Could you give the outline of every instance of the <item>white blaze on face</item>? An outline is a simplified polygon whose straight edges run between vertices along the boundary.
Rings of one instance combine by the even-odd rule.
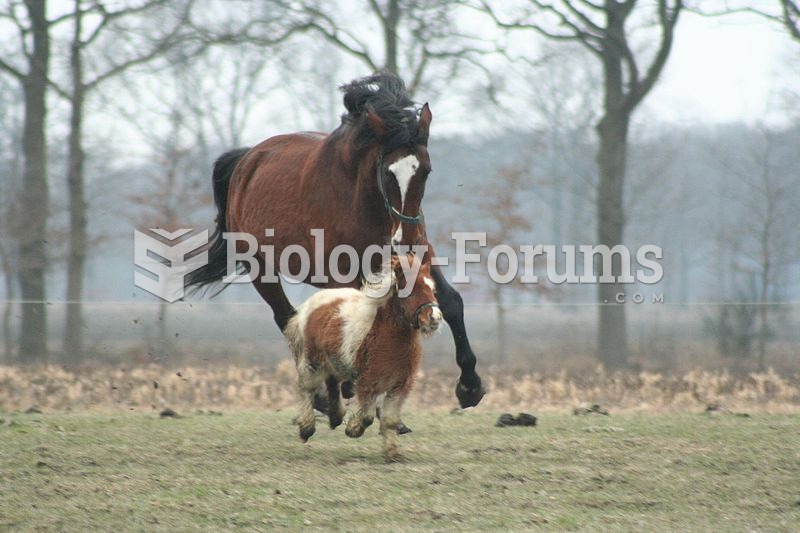
[[[392,238],[392,244],[400,244],[402,241],[403,233],[402,228],[402,224],[398,224],[398,227],[394,234]]]
[[[428,277],[424,277],[423,282],[433,291],[435,291],[435,283],[432,278]]]
[[[401,195],[401,212],[405,202],[405,198],[411,179],[416,173],[419,167],[419,161],[415,155],[408,155],[394,162],[388,167],[395,177],[397,181]]]

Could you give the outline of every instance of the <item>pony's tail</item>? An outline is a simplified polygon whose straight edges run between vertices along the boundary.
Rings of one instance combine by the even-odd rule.
[[[220,282],[227,273],[227,242],[223,239],[222,234],[227,231],[226,224],[226,215],[229,185],[233,173],[238,163],[249,150],[249,148],[239,148],[225,153],[217,159],[214,165],[212,177],[212,183],[214,200],[217,210],[216,227],[209,241],[208,250],[208,264],[190,273],[185,277],[186,287],[191,287],[197,290]],[[222,287],[216,294],[226,287]]]

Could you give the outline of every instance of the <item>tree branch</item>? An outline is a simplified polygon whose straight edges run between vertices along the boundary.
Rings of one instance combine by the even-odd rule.
[[[184,40],[180,29],[189,24],[190,14],[195,0],[190,0],[181,14],[180,18],[166,36],[156,42],[152,49],[145,53],[122,62],[115,65],[84,84],[84,88],[89,91],[104,81],[121,73],[135,66],[146,63],[161,55]],[[118,11],[107,16],[115,15],[114,19],[125,15],[140,12],[139,8],[132,8]],[[166,4],[167,0],[154,0],[140,7],[147,6],[148,10],[156,6]]]
[[[368,52],[369,47],[349,32],[341,30],[336,24],[328,15],[313,7],[306,6],[302,9],[313,17],[320,19],[329,25],[330,29],[325,28],[314,20],[309,22],[308,27],[321,35],[329,42],[349,54],[362,60],[372,70],[377,71],[381,68],[373,59]],[[354,42],[358,48],[348,44],[339,35],[343,35]]]
[[[781,0],[783,11],[783,22],[792,37],[800,42],[800,3],[798,3],[793,0]]]
[[[602,52],[599,45],[600,37],[583,31],[571,22],[568,24],[574,32],[565,34],[555,33],[545,29],[538,24],[519,21],[508,22],[500,19],[486,0],[479,0],[482,6],[482,10],[492,18],[493,22],[500,28],[510,30],[532,30],[547,38],[559,41],[567,41],[578,42],[594,54],[600,56]],[[568,20],[564,14],[559,12],[552,6],[548,6],[549,10]],[[534,0],[538,7],[542,4]],[[597,44],[592,44],[593,39]]]
[[[661,39],[659,48],[642,81],[631,80],[631,88],[626,98],[625,107],[629,110],[634,109],[650,91],[660,75],[671,51],[676,23],[683,8],[683,0],[674,0],[671,10],[668,6],[668,0],[658,0],[659,22],[661,26]]]
[[[591,28],[592,31],[598,32],[601,36],[605,36],[605,29],[601,27],[596,23],[588,16],[576,7],[568,0],[562,0],[562,2],[573,15],[577,17],[586,27]]]
[[[25,78],[27,76],[6,62],[0,57],[0,70],[2,70],[18,79],[19,81],[23,81]]]
[[[369,0],[369,3],[372,9],[381,22],[385,28],[387,21],[386,17],[381,10],[376,0]]]
[[[166,4],[169,0],[151,0],[139,6],[126,8],[109,12],[101,1],[95,1],[91,10],[87,10],[86,13],[95,10],[99,11],[102,15],[101,20],[87,39],[84,40],[80,43],[85,46],[90,44],[101,34],[103,29],[110,23],[117,19],[122,18],[129,15],[136,14],[148,11],[152,8]]]

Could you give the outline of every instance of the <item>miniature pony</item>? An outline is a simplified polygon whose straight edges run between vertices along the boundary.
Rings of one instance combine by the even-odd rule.
[[[368,280],[361,289],[341,288],[320,290],[304,302],[289,322],[285,333],[296,362],[301,400],[298,422],[300,438],[305,442],[315,433],[314,394],[324,382],[328,390],[330,427],[335,428],[342,422],[345,412],[340,395],[339,383],[353,382],[358,406],[347,422],[346,435],[359,438],[372,422],[378,397],[385,394],[379,417],[385,456],[390,460],[401,460],[397,444],[397,427],[400,422],[400,409],[412,387],[421,359],[421,334],[430,334],[437,330],[443,318],[435,296],[435,284],[430,274],[430,264],[422,263],[415,279],[407,279],[398,256],[394,255],[374,280]],[[398,292],[407,292],[406,282],[411,284],[410,294],[403,298]],[[414,254],[408,254],[408,265],[416,264]]]

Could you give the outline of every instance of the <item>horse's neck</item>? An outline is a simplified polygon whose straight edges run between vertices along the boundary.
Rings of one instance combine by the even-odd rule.
[[[348,191],[348,195],[358,209],[354,212],[361,214],[365,213],[370,214],[364,206],[382,206],[376,181],[377,177],[377,164],[380,153],[380,147],[368,147],[357,150],[354,144],[354,132],[343,126],[331,133],[322,148],[320,155],[322,159],[320,163],[329,167],[330,179],[340,191]],[[374,214],[382,217],[384,213],[376,210]]]

